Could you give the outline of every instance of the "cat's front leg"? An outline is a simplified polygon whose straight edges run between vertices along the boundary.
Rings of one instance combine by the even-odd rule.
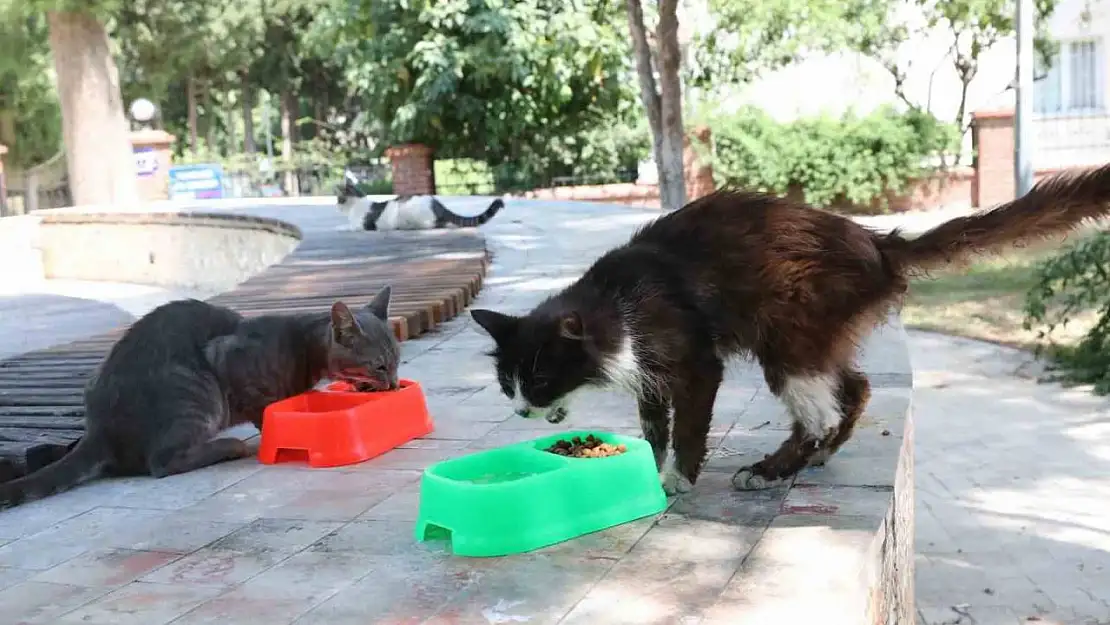
[[[673,385],[672,401],[674,406],[673,431],[672,435],[674,452],[673,461],[667,462],[663,470],[663,486],[668,495],[680,494],[691,490],[699,475],[707,453],[707,442],[717,393],[723,378],[724,366],[721,360],[715,357],[705,357],[690,366],[681,367],[686,372],[685,379]]]

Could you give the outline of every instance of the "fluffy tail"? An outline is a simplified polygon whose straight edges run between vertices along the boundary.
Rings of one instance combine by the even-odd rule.
[[[95,435],[83,437],[71,451],[57,461],[48,465],[40,470],[23,477],[0,484],[0,510],[12,507],[68,490],[80,484],[100,476],[108,463],[108,454],[107,447],[99,442]]]
[[[484,212],[476,216],[468,217],[459,215],[451,211],[444,206],[437,200],[433,201],[433,208],[437,222],[448,223],[461,227],[476,227],[486,223],[491,219],[504,207],[504,201],[499,198],[494,200]]]
[[[950,220],[913,239],[905,239],[897,230],[886,235],[876,235],[876,245],[898,273],[926,270],[947,264],[972,254],[995,251],[1003,247],[1034,239],[1041,239],[1065,233],[1076,228],[1086,221],[1110,216],[1110,164],[1096,168],[1063,172],[1038,182],[1026,195],[988,210]]]

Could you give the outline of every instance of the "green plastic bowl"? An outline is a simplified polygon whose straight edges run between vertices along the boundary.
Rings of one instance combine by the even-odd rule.
[[[661,512],[668,504],[658,476],[652,449],[646,441],[609,433],[575,430],[448,460],[427,468],[422,476],[419,514],[415,529],[416,541],[448,539],[454,555],[480,557],[522,553]],[[627,445],[626,453],[603,458],[571,458],[543,451],[558,440],[591,434],[607,443]]]

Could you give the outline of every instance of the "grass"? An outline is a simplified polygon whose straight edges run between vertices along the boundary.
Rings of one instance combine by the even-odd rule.
[[[929,277],[913,280],[901,317],[907,327],[988,341],[1025,349],[1032,348],[1036,342],[1036,332],[1022,329],[1025,295],[1034,284],[1034,267],[1041,260],[1052,255],[1062,247],[1062,240],[1052,240],[1008,251],[1001,255],[981,257],[964,266],[935,272]],[[1094,314],[1075,320],[1053,334],[1054,340],[1061,345],[1071,344],[1082,336],[1094,320]]]

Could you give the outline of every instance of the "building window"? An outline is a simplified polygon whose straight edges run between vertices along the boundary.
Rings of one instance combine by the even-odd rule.
[[[1063,41],[1049,68],[1038,67],[1036,73],[1040,79],[1036,81],[1034,93],[1034,110],[1041,114],[1076,114],[1101,112],[1105,110],[1105,68],[1103,47],[1101,39]]]

